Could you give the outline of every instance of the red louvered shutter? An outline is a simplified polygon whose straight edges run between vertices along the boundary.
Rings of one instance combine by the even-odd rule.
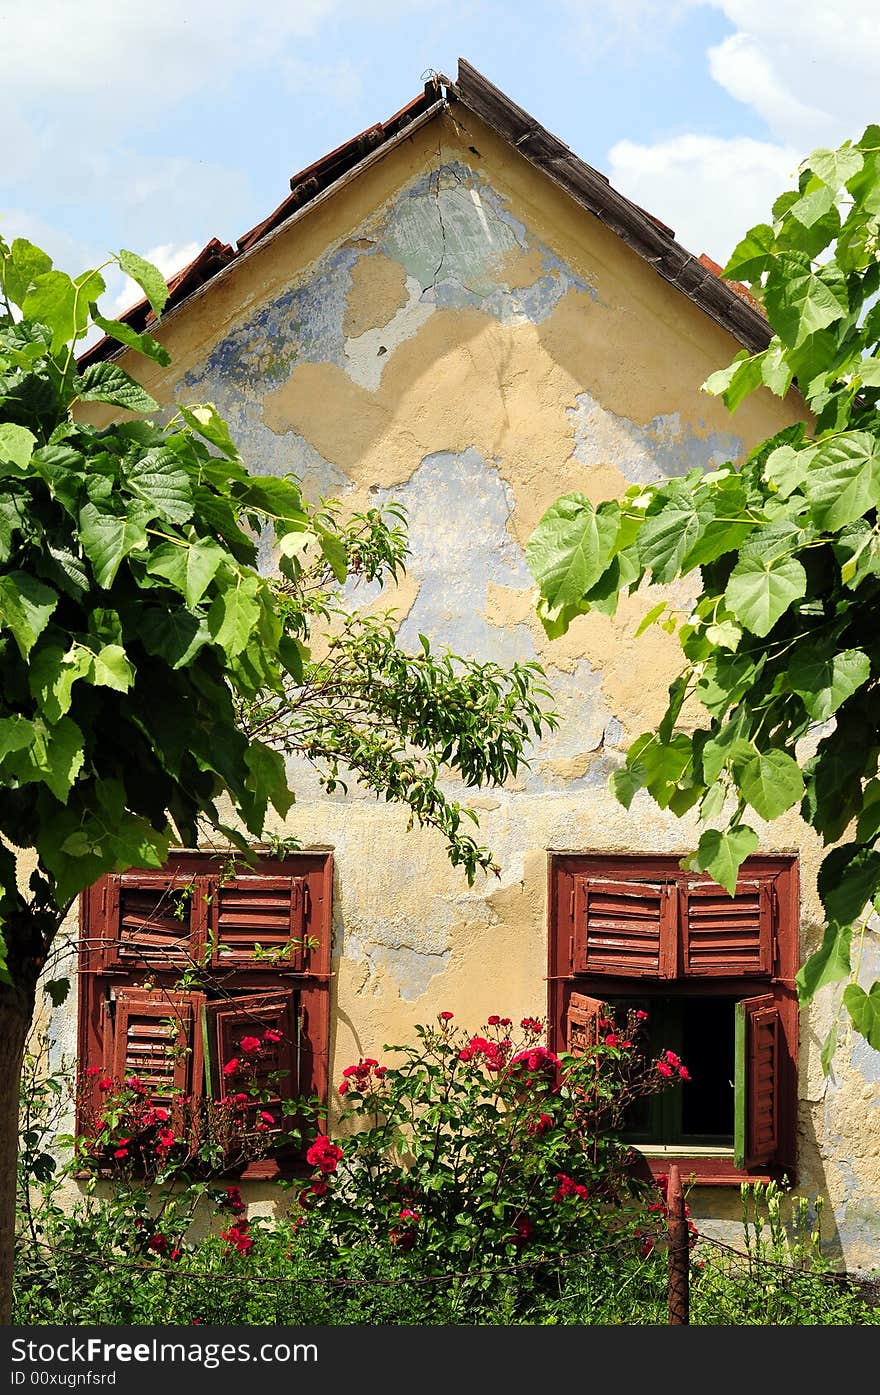
[[[211,1080],[215,1097],[222,1099],[240,1092],[248,1093],[255,1086],[263,1098],[247,1108],[253,1120],[262,1112],[271,1113],[275,1122],[269,1129],[274,1133],[288,1126],[296,1111],[289,1104],[299,1096],[299,1064],[298,995],[296,989],[275,989],[207,1004]],[[259,1051],[245,1051],[240,1043],[249,1037],[260,1042]],[[237,1070],[227,1075],[223,1068],[231,1061],[240,1062]],[[271,1040],[275,1034],[281,1035],[279,1041]]]
[[[730,976],[771,975],[773,967],[773,890],[768,881],[742,879],[737,884],[734,896],[713,882],[691,881],[681,887],[682,971],[685,976]]]
[[[736,1006],[735,1110],[734,1148],[736,1165],[741,1168],[769,1163],[779,1149],[779,1078],[781,1039],[780,1012],[773,996],[769,994],[740,1001]]]
[[[185,873],[169,874],[132,872],[107,876],[101,893],[104,924],[101,957],[104,968],[137,971],[146,968],[156,969],[201,963],[206,908],[199,890],[200,879]]]
[[[284,969],[302,972],[306,968],[308,956],[306,945],[308,900],[306,878],[294,876],[243,875],[221,882],[214,882],[209,899],[209,923],[213,952],[213,964],[218,967]],[[267,957],[259,951],[269,952]]]
[[[575,883],[574,971],[583,973],[659,978],[674,977],[676,968],[676,932],[677,910],[674,884],[577,877]]]
[[[600,1000],[582,994],[572,993],[569,999],[566,1020],[566,1050],[573,1056],[583,1056],[598,1043],[599,1037],[598,1023],[605,1011],[605,1004]]]
[[[145,1084],[150,1100],[158,1104],[173,1104],[180,1095],[201,1096],[203,1061],[200,1016],[205,997],[199,993],[117,987],[107,1008],[112,1014],[112,1030],[105,1034],[104,1069],[118,1083],[134,1075]]]

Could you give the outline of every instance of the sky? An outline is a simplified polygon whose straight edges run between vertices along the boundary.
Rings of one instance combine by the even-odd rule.
[[[750,225],[766,219],[774,197],[793,182],[798,163],[812,148],[857,138],[870,121],[880,121],[880,0],[458,0],[156,0],[0,0],[0,53],[5,127],[0,168],[0,234],[32,239],[73,275],[123,246],[145,255],[170,276],[213,236],[232,243],[284,199],[290,175],[416,97],[429,71],[454,75],[461,54],[622,191],[672,226],[687,249],[723,260]],[[102,307],[113,314],[140,298],[140,292],[114,271]]]

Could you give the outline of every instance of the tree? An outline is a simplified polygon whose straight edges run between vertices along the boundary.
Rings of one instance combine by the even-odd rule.
[[[849,980],[841,998],[855,1029],[880,1051],[880,981],[867,991],[857,983],[861,946],[853,964],[853,933],[880,904],[880,690],[880,629],[876,620],[880,589],[880,303],[880,126],[870,126],[858,142],[814,151],[799,169],[798,187],[776,199],[771,221],[752,228],[734,250],[722,274],[749,282],[775,333],[761,353],[743,352],[702,386],[733,410],[761,385],[783,398],[795,382],[812,416],[764,442],[742,463],[628,490],[621,500],[592,505],[581,493],[563,496],[544,514],[528,544],[528,561],[540,588],[539,612],[550,635],[563,633],[575,615],[594,609],[613,614],[621,591],[698,573],[699,593],[687,618],[667,613],[663,623],[677,632],[685,660],[658,728],[637,738],[612,784],[625,808],[640,788],[679,816],[696,805],[706,827],[687,866],[707,872],[733,893],[738,866],[759,844],[747,810],[769,821],[795,806],[828,847],[817,884],[827,920],[823,943],[802,965],[797,983],[802,1004],[824,985]],[[821,1053],[826,1072],[837,1040],[837,1018]],[[643,629],[669,610],[663,602],[646,615]]]
[[[44,973],[53,941],[77,894],[107,871],[163,865],[171,842],[193,845],[207,834],[249,855],[248,839],[262,836],[269,803],[284,818],[292,803],[283,753],[300,753],[325,765],[329,786],[350,771],[375,792],[410,807],[413,818],[440,828],[452,859],[472,878],[492,865],[491,853],[460,829],[464,810],[437,783],[445,765],[470,785],[501,781],[521,767],[527,743],[548,721],[539,669],[530,664],[507,671],[429,651],[411,657],[397,650],[390,619],[359,619],[334,593],[351,573],[382,582],[402,567],[407,541],[399,511],[371,512],[342,524],[333,507],[308,508],[295,479],[249,473],[224,423],[211,405],[182,407],[167,425],[131,418],[100,429],[75,418],[78,403],[100,402],[141,415],[158,406],[119,365],[100,362],[79,373],[74,346],[94,323],[117,341],[165,365],[169,357],[157,341],[99,313],[103,267],[71,279],[28,241],[0,242],[0,990],[0,1321],[10,1321],[18,1091],[22,1053],[41,974],[53,1001],[62,1001],[68,981]],[[168,290],[156,268],[124,250],[111,259],[136,280],[160,315]],[[258,572],[256,539],[267,529],[279,550],[282,576],[273,582]],[[326,632],[325,657],[313,663],[307,643]],[[225,823],[216,801],[229,797],[236,822]]]

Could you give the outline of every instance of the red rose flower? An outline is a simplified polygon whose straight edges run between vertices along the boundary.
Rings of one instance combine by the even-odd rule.
[[[533,1034],[540,1034],[543,1030],[543,1026],[541,1022],[532,1017],[526,1017],[522,1019],[520,1024],[521,1028]]]
[[[670,1078],[674,1075],[673,1068],[668,1064],[662,1060],[657,1062],[657,1070],[664,1078]]]
[[[168,1242],[166,1237],[160,1233],[155,1233],[148,1242],[148,1247],[160,1254],[164,1254],[168,1248]]]
[[[442,1022],[447,1022],[453,1019],[454,1015],[451,1011],[441,1011],[438,1015],[439,1020]]]
[[[241,1051],[246,1055],[253,1055],[259,1053],[262,1048],[262,1044],[259,1038],[251,1036],[246,1036],[241,1038],[239,1045]]]
[[[640,1009],[636,1011],[635,1017],[637,1021],[643,1021],[648,1019],[648,1013],[645,1011]]]
[[[277,1043],[283,1041],[283,1033],[278,1029],[274,1028],[270,1028],[263,1032],[263,1040],[272,1043]]]
[[[100,1073],[100,1067],[96,1065],[92,1065],[85,1069],[84,1074],[87,1077],[94,1077]]]
[[[679,1068],[679,1078],[683,1081],[690,1081],[691,1077],[689,1072],[685,1066],[681,1065]]]
[[[492,1015],[487,1018],[487,1025],[494,1026],[499,1025],[501,1020],[498,1015]]]
[[[306,1159],[309,1164],[315,1167],[323,1174],[329,1174],[335,1172],[339,1161],[343,1155],[343,1150],[325,1135],[318,1135],[306,1153]]]
[[[239,1058],[232,1058],[223,1065],[223,1072],[225,1076],[232,1076],[239,1070]]]
[[[103,1077],[98,1083],[98,1087],[102,1092],[106,1093],[112,1090],[114,1082],[110,1077]]]
[[[276,1121],[273,1115],[267,1111],[261,1111],[260,1118],[269,1125],[274,1125]]]

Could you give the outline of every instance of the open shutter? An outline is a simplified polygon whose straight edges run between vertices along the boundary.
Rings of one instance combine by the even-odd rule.
[[[677,906],[674,884],[577,877],[575,883],[574,971],[582,973],[663,978],[674,977],[676,968],[676,938]]]
[[[200,1018],[204,997],[200,993],[118,987],[107,1007],[108,1015],[112,1013],[112,1030],[105,1033],[104,1068],[119,1083],[134,1075],[144,1083],[151,1101],[162,1105],[173,1104],[180,1095],[201,1095],[202,1053]]]
[[[738,881],[734,897],[714,882],[690,881],[681,888],[682,971],[685,976],[725,976],[771,975],[773,967],[773,891],[770,882],[745,879]]]
[[[101,959],[104,967],[110,969],[126,968],[135,971],[147,967],[154,969],[202,962],[206,905],[200,891],[201,879],[185,873],[174,874],[129,873],[108,876],[102,893],[103,930]]]
[[[215,966],[231,968],[266,968],[274,971],[279,967],[300,972],[306,968],[307,952],[305,945],[307,910],[307,881],[304,877],[243,875],[221,882],[215,882],[210,897],[209,921]],[[269,952],[270,958],[260,952]]]
[[[779,1064],[781,1040],[780,1012],[773,996],[769,994],[739,1001],[736,1006],[735,1027],[735,1103],[734,1148],[736,1167],[745,1168],[770,1162],[779,1149]]]
[[[599,1021],[605,1013],[605,1005],[602,1001],[582,994],[572,993],[569,999],[566,1022],[566,1051],[575,1056],[583,1056],[599,1042]]]
[[[276,1132],[288,1125],[296,1109],[290,1105],[299,1096],[299,1068],[298,995],[296,989],[276,989],[207,1004],[207,1013],[211,1077],[215,1095],[221,1099],[239,1092],[249,1093],[254,1086],[259,1090],[261,1098],[247,1109],[252,1120],[263,1112],[272,1114],[274,1122],[269,1132]],[[242,1041],[248,1037],[259,1041],[259,1050],[243,1050]],[[224,1066],[234,1060],[239,1062],[239,1069],[229,1074],[224,1073]]]

